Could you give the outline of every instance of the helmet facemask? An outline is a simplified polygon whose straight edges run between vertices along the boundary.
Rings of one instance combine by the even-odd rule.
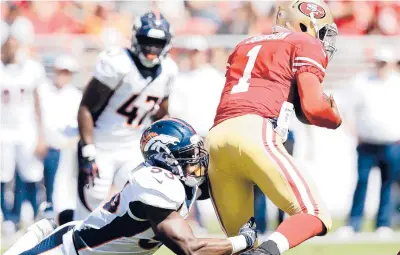
[[[311,23],[314,29],[318,39],[320,40],[328,54],[329,61],[330,60],[332,59],[334,54],[337,50],[336,45],[336,38],[338,34],[338,30],[336,24],[334,23],[330,24],[326,24],[320,28],[319,28],[313,12],[310,13]]]
[[[335,24],[327,24],[318,30],[318,38],[319,38],[328,54],[329,60],[331,60],[332,59],[334,54],[337,50],[336,45],[336,38],[338,34],[338,30]]]
[[[132,43],[132,47],[137,54],[142,64],[147,67],[152,67],[160,63],[167,55],[171,47],[170,42],[164,39],[154,38],[142,35],[136,35]]]
[[[209,156],[208,152],[204,149],[203,142],[201,141],[195,145],[191,145],[181,149],[178,151],[173,153],[175,157],[182,169],[183,175],[182,173],[181,179],[186,186],[193,187],[197,186],[203,183],[208,172]]]

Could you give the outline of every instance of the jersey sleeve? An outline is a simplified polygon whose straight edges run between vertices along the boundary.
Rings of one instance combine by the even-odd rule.
[[[96,61],[95,68],[93,76],[95,78],[101,82],[105,85],[114,90],[122,80],[125,75],[129,72],[130,68],[130,60],[126,53],[124,49],[120,48],[110,48],[101,52],[98,57]]]
[[[160,208],[173,210],[177,210],[181,207],[185,200],[185,190],[182,183],[170,172],[157,167],[146,167],[135,172],[130,179],[130,183],[134,193],[135,199],[145,204]]]
[[[304,72],[309,72],[315,74],[321,82],[324,80],[327,65],[328,61],[327,55],[325,50],[322,46],[319,41],[313,40],[305,40],[298,44],[298,48],[294,56],[292,70],[297,75]]]

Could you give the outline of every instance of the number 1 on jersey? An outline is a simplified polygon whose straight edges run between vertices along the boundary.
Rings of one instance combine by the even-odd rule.
[[[255,45],[247,54],[248,60],[244,69],[242,77],[239,80],[237,84],[233,86],[231,90],[231,94],[239,93],[243,92],[247,92],[249,88],[250,83],[249,85],[248,81],[251,77],[251,73],[253,69],[259,52],[262,46],[263,45]]]

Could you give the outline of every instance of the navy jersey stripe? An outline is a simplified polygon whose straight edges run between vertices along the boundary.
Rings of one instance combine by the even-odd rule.
[[[37,255],[46,252],[59,246],[63,244],[63,240],[62,238],[65,233],[74,228],[75,225],[67,225],[56,232],[52,234],[46,238],[41,242],[34,247],[20,254],[21,255]]]
[[[151,227],[149,221],[137,221],[132,218],[126,213],[122,216],[117,217],[106,225],[98,229],[90,227],[86,227],[75,232],[75,239],[78,239],[76,244],[78,251],[87,247],[94,248],[122,237],[131,237],[143,232],[147,230]],[[146,219],[142,212],[140,208],[141,203],[137,201],[130,203],[131,212],[137,217],[139,218]],[[140,215],[136,215],[138,211]],[[76,235],[80,237],[76,238]]]

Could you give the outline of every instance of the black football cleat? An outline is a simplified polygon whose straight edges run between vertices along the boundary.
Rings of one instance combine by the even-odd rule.
[[[239,254],[243,255],[280,255],[280,252],[275,242],[271,240],[267,240],[269,241],[264,242],[259,246],[250,250],[249,250]]]

